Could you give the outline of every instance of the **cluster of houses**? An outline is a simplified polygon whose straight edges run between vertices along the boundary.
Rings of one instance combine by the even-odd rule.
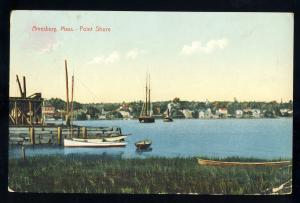
[[[234,114],[233,115],[228,113],[228,110],[225,108],[221,108],[217,109],[215,114],[212,114],[211,110],[209,107],[208,109],[199,111],[199,118],[238,118],[249,117],[258,118],[263,117],[264,114],[262,113],[260,109],[245,109],[241,110],[241,109],[236,110]]]
[[[270,116],[266,115],[267,111],[265,110],[261,111],[260,109],[251,109],[249,108],[245,109],[241,109],[235,110],[234,114],[229,114],[227,109],[225,108],[220,108],[215,111],[215,113],[212,113],[212,110],[209,108],[205,109],[203,109],[198,111],[198,115],[196,118],[203,119],[209,119],[228,118],[257,118],[270,117],[275,116],[275,112],[273,111],[269,112],[273,115]],[[193,115],[193,111],[186,109],[180,111],[184,114],[185,118],[191,119],[189,118],[195,118]],[[280,109],[281,116],[292,116],[293,114],[293,110],[289,109]]]
[[[189,119],[193,118],[206,119],[231,118],[254,118],[273,117],[276,115],[274,111],[268,112],[265,110],[247,108],[245,109],[237,109],[233,114],[229,114],[228,109],[224,108],[219,108],[214,110],[213,112],[211,108],[199,109],[194,111],[187,109],[180,109],[176,108],[176,105],[169,104],[168,108],[171,113],[175,111],[181,112],[184,117],[183,118]],[[98,113],[95,114],[93,118],[88,114],[87,110],[81,109],[74,111],[73,115],[75,119],[82,119],[79,115],[84,115],[84,119],[90,120],[91,119],[97,119],[101,120],[110,119],[120,118],[127,119],[134,119],[133,113],[133,109],[126,104],[122,104],[119,108],[114,111],[106,111],[103,109]],[[65,112],[62,110],[57,110],[51,106],[42,106],[42,112],[45,119],[53,119],[62,118]],[[280,116],[293,116],[293,110],[289,109],[280,109]],[[159,115],[153,115],[157,117],[157,118],[162,117],[167,114],[167,109],[162,115],[159,110]],[[268,114],[272,114],[269,117]]]
[[[229,114],[227,109],[225,108],[221,108],[217,109],[215,114],[212,113],[210,108],[207,108],[209,109],[199,111],[199,118],[205,119],[206,118],[239,118],[248,117],[259,118],[263,116],[260,110],[261,109],[245,109],[243,110],[239,109],[235,111],[235,114]]]

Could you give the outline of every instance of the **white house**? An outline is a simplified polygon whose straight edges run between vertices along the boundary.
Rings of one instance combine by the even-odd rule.
[[[101,120],[105,120],[106,118],[106,116],[104,115],[98,115],[98,119]]]
[[[202,119],[205,118],[205,114],[202,110],[201,112],[200,110],[198,118]]]
[[[239,109],[235,111],[235,114],[236,118],[241,118],[243,115],[243,111]]]
[[[124,119],[125,118],[131,118],[130,113],[126,111],[119,111],[119,114],[120,112]]]
[[[261,113],[260,109],[252,109],[252,116],[255,118],[260,118],[261,114]]]
[[[205,118],[211,118],[212,117],[212,113],[210,108],[207,108],[205,112]]]
[[[216,111],[216,115],[218,115],[220,117],[227,117],[228,111],[226,108],[220,108]]]
[[[183,115],[184,113],[185,118],[192,118],[192,111],[188,110],[189,109],[185,109],[183,110],[182,111]]]

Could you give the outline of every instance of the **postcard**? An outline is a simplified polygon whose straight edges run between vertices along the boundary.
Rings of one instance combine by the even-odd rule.
[[[60,11],[16,10],[11,13],[10,29],[9,133],[8,192],[127,194],[254,195],[283,195],[292,193],[293,87],[293,53],[294,17],[293,13],[167,12],[110,11]]]

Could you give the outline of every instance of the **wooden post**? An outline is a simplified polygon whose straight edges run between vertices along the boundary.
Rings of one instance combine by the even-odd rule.
[[[29,116],[30,124],[31,126],[32,124],[32,104],[30,100],[29,103],[29,112],[30,116],[29,114],[30,118]]]
[[[82,135],[84,139],[87,139],[87,131],[86,127],[82,127]]]
[[[26,158],[25,153],[25,149],[23,145],[21,150],[22,152],[22,159],[25,160]]]
[[[17,103],[15,100],[14,107],[15,121],[16,126],[18,123],[18,114],[17,107]]]
[[[61,142],[61,139],[62,131],[61,127],[58,127],[57,130],[57,140],[58,140],[57,142],[60,146]]]
[[[34,127],[29,127],[29,132],[31,143],[32,144],[34,145],[35,143],[35,136]]]
[[[80,127],[77,127],[77,138],[80,138]]]

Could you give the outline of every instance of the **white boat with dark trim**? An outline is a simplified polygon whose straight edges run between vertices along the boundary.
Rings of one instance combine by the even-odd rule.
[[[125,142],[116,142],[104,141],[101,139],[81,139],[83,140],[76,139],[78,140],[70,139],[64,139],[64,146],[67,147],[124,147],[128,144]]]
[[[111,137],[99,138],[89,139],[77,138],[73,138],[71,139],[75,141],[88,142],[96,143],[109,142],[121,142],[126,140],[124,139],[128,136],[114,136],[116,137]]]

